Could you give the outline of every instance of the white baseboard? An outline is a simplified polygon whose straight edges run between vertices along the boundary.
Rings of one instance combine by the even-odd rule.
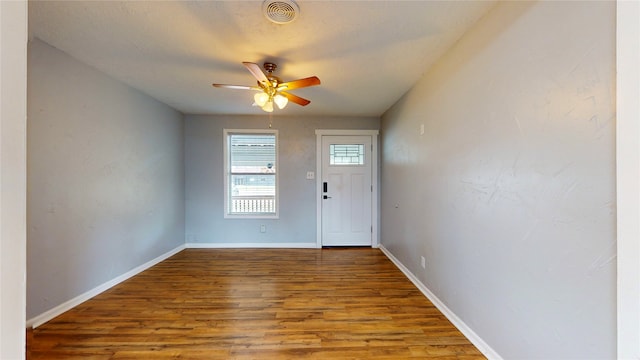
[[[485,356],[490,360],[503,360],[503,358],[494,350],[468,326],[436,296],[406,267],[382,245],[380,245],[380,249],[407,277],[445,316],[448,320],[452,322],[455,327],[467,337],[472,344]]]
[[[26,326],[29,327],[35,328],[43,324],[67,311],[80,304],[101,293],[126,280],[170,257],[181,251],[185,248],[185,245],[180,245],[174,249],[127,272],[88,291],[53,308],[26,321]]]
[[[231,249],[236,248],[287,248],[291,249],[296,248],[318,248],[316,241],[311,243],[188,243],[184,246],[187,248],[227,248]]]

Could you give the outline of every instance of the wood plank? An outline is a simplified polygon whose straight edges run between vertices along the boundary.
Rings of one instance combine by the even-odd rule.
[[[485,359],[482,355],[414,286],[379,250],[367,248],[330,249],[187,249],[27,333],[27,359],[172,359],[177,358],[200,359],[328,359]]]

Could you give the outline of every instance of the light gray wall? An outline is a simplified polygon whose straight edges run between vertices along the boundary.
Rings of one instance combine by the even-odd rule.
[[[615,125],[615,2],[502,2],[483,19],[382,118],[382,243],[464,322],[505,359],[613,359],[616,355]],[[420,256],[426,256],[426,271],[420,267]],[[419,127],[425,125],[425,134],[420,136]]]
[[[27,318],[38,315],[173,249],[184,243],[184,176],[183,165],[184,147],[182,114],[82,63],[38,40],[29,43],[28,84],[28,163]]]
[[[224,194],[223,129],[267,129],[269,125],[269,116],[199,116],[191,115],[185,117],[185,126],[186,160],[185,165],[186,187],[186,243],[242,244],[261,243],[281,244],[294,243],[316,243],[316,180],[306,180],[307,171],[316,171],[316,129],[379,129],[379,119],[354,117],[339,118],[309,117],[302,118],[292,117],[273,117],[272,129],[278,129],[279,151],[278,157],[280,214],[279,219],[224,219]],[[260,233],[260,224],[266,224],[267,233]]]

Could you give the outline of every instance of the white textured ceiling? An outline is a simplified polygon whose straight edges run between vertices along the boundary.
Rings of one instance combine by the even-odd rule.
[[[275,74],[285,81],[317,75],[323,83],[319,86],[295,90],[294,94],[310,99],[312,103],[305,107],[291,104],[283,110],[275,110],[274,115],[316,115],[379,116],[409,90],[428,68],[471,26],[494,5],[494,1],[321,1],[299,0],[300,15],[292,24],[278,25],[270,22],[262,15],[262,1],[29,1],[29,20],[30,34],[186,114],[264,114],[260,109],[251,106],[253,91],[212,88],[211,82],[254,86],[255,80],[240,62],[247,61],[261,64],[265,61],[275,62],[279,67]]]

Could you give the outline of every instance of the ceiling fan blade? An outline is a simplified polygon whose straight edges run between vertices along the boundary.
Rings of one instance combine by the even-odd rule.
[[[254,63],[248,62],[243,62],[242,64],[247,68],[258,81],[259,82],[266,85],[267,86],[271,86],[271,82],[269,81],[267,77],[258,65]]]
[[[216,83],[212,84],[214,87],[223,88],[235,89],[244,90],[261,90],[259,87],[251,86],[236,85],[222,84],[217,84]]]
[[[319,78],[315,76],[310,77],[286,82],[285,82],[279,85],[278,88],[281,89],[291,90],[294,89],[306,87],[318,85],[321,83]]]
[[[290,101],[302,106],[304,106],[308,105],[311,101],[300,97],[296,95],[283,91],[278,92],[278,93],[284,96]]]

